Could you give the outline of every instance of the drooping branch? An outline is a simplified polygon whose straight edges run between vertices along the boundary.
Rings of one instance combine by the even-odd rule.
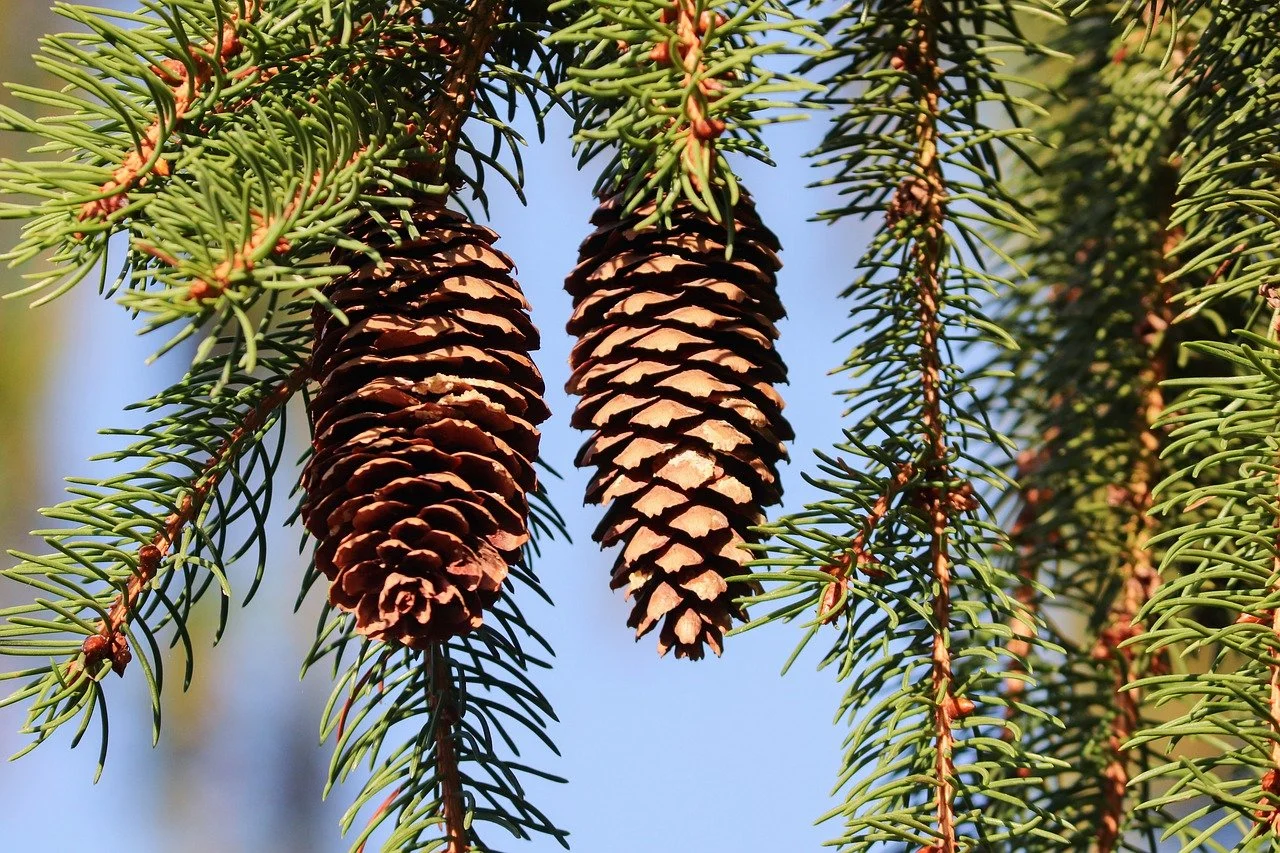
[[[1129,481],[1114,491],[1112,504],[1126,506],[1132,515],[1126,530],[1127,542],[1120,570],[1121,589],[1095,647],[1094,658],[1114,662],[1114,712],[1108,742],[1109,755],[1100,780],[1103,798],[1097,836],[1098,853],[1110,853],[1118,842],[1125,817],[1130,758],[1125,746],[1138,728],[1141,692],[1128,684],[1139,676],[1140,650],[1124,642],[1139,635],[1143,629],[1135,619],[1161,582],[1150,543],[1157,526],[1152,512],[1153,491],[1160,478],[1160,454],[1164,444],[1164,431],[1157,427],[1166,409],[1162,385],[1168,374],[1171,355],[1163,334],[1173,320],[1173,288],[1165,269],[1157,267],[1155,288],[1138,331],[1142,343],[1149,355],[1136,380],[1139,391],[1137,450]],[[1163,229],[1162,258],[1168,256],[1182,240],[1182,232],[1175,227]],[[1162,220],[1166,222],[1173,206],[1171,197]]]
[[[936,38],[939,11],[931,0],[912,0],[912,12],[917,24],[911,40],[898,54],[905,70],[913,74],[918,99],[915,132],[914,176],[900,186],[894,201],[898,214],[913,214],[919,230],[912,247],[919,329],[921,412],[925,450],[922,469],[931,486],[922,496],[929,527],[929,562],[934,584],[932,670],[935,755],[936,853],[955,853],[959,849],[954,814],[954,722],[972,703],[955,693],[950,645],[952,565],[948,547],[948,531],[953,515],[947,460],[949,453],[942,410],[941,319],[941,267],[945,245],[945,186],[938,149],[942,69],[939,65]]]
[[[135,615],[139,599],[180,537],[183,529],[197,518],[237,454],[244,449],[244,443],[259,431],[274,412],[286,403],[308,378],[311,366],[307,363],[298,367],[252,409],[212,455],[193,483],[193,487],[179,501],[176,511],[170,514],[150,542],[139,549],[136,568],[116,598],[105,619],[101,620],[97,632],[86,638],[81,647],[82,663],[71,662],[66,674],[74,680],[84,673],[91,677],[102,662],[108,660],[117,674],[122,675],[132,657],[125,632],[129,620]]]

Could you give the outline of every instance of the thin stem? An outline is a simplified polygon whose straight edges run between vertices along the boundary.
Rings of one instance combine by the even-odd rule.
[[[439,89],[431,100],[427,113],[427,126],[424,130],[424,145],[436,160],[426,168],[428,177],[438,180],[445,175],[455,154],[458,136],[473,103],[481,69],[496,37],[496,30],[506,15],[506,4],[493,0],[472,0],[467,11],[467,20],[458,44],[452,46],[453,61]]]
[[[446,853],[467,853],[469,848],[466,825],[466,812],[463,798],[462,783],[455,740],[455,730],[461,716],[453,692],[447,651],[443,644],[436,644],[431,651],[433,662],[432,679],[437,769],[447,842]]]
[[[493,45],[497,28],[506,15],[506,4],[492,0],[472,0],[467,11],[467,19],[458,44],[444,47],[452,47],[452,65],[427,109],[427,126],[423,132],[425,148],[433,155],[433,162],[415,172],[415,177],[437,181],[446,175],[456,151],[458,136],[471,108],[483,63]],[[454,696],[446,647],[442,643],[431,648],[436,759],[447,845],[445,853],[465,853],[470,849],[462,782],[457,751],[456,730],[462,713]]]
[[[825,569],[835,578],[827,587],[822,598],[819,616],[828,624],[836,621],[841,612],[837,607],[847,591],[851,574],[860,570],[873,580],[883,578],[883,572],[875,566],[876,558],[866,545],[878,526],[887,514],[895,497],[901,493],[917,472],[913,463],[907,462],[900,465],[894,477],[873,505],[862,525],[838,560]]]

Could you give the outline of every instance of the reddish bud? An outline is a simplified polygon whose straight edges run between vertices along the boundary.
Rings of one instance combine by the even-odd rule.
[[[222,293],[222,289],[208,282],[202,280],[198,280],[191,285],[188,290],[188,297],[194,301],[200,301],[209,298],[216,297]]]
[[[138,553],[139,567],[147,570],[152,571],[159,565],[162,555],[158,547],[153,544],[148,544],[141,547]]]
[[[722,134],[726,128],[726,124],[722,121],[718,119],[710,119],[698,118],[693,123],[693,132],[696,137],[702,140],[710,140],[716,138]]]
[[[86,638],[82,644],[82,652],[86,661],[86,668],[93,666],[106,657],[109,647],[108,640],[100,634],[95,634]]]
[[[700,34],[708,31],[714,28],[722,27],[728,20],[721,14],[708,11],[704,11],[699,17],[697,30]]]
[[[126,638],[121,632],[112,636],[110,657],[112,662],[112,670],[119,676],[123,676],[128,664],[133,658]]]

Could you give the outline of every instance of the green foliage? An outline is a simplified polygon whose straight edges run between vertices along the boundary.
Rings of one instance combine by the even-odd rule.
[[[1280,741],[1275,611],[1278,568],[1275,529],[1280,518],[1280,483],[1277,479],[1277,301],[1273,291],[1280,268],[1280,193],[1275,180],[1280,133],[1273,118],[1280,106],[1273,75],[1280,58],[1280,23],[1271,11],[1251,3],[1214,3],[1182,74],[1195,124],[1189,125],[1179,204],[1172,222],[1187,228],[1176,276],[1185,280],[1208,272],[1211,280],[1181,296],[1183,316],[1204,315],[1235,299],[1247,300],[1257,322],[1239,323],[1234,331],[1188,344],[1188,350],[1219,365],[1211,374],[1170,383],[1183,394],[1169,412],[1170,454],[1177,467],[1161,487],[1161,511],[1171,522],[1163,538],[1165,573],[1177,579],[1161,588],[1143,613],[1150,627],[1144,644],[1208,664],[1182,677],[1157,675],[1141,682],[1156,705],[1173,709],[1171,716],[1139,733],[1139,743],[1169,738],[1179,749],[1145,774],[1164,789],[1146,807],[1176,804],[1202,832],[1182,850],[1235,822],[1247,828],[1224,849],[1251,850],[1273,843],[1271,822],[1280,802],[1275,783]],[[1226,612],[1228,624],[1206,623],[1200,616],[1206,605]],[[1214,469],[1225,472],[1221,477],[1205,476]]]
[[[843,822],[842,833],[830,843],[839,850],[1052,848],[1065,843],[1054,817],[1029,803],[1039,773],[1056,766],[1021,743],[1022,726],[1052,723],[1043,711],[1005,695],[1003,680],[1031,681],[1011,643],[1010,624],[1022,610],[1010,594],[1017,580],[999,557],[1009,544],[982,496],[1005,488],[1005,474],[985,459],[1011,446],[982,411],[975,389],[992,378],[965,366],[983,347],[1008,345],[1009,337],[982,314],[977,302],[1008,282],[980,261],[991,254],[990,229],[1026,235],[1033,229],[1024,208],[1000,183],[1000,159],[1031,139],[1016,113],[1033,105],[1011,89],[1017,79],[994,58],[1003,51],[1037,55],[1043,49],[1021,35],[1013,3],[856,3],[838,8],[824,24],[832,47],[808,67],[822,75],[821,103],[837,114],[816,158],[845,200],[823,218],[885,217],[843,296],[853,301],[851,335],[858,341],[840,370],[852,378],[844,439],[808,479],[825,497],[766,528],[778,542],[758,564],[775,570],[756,577],[778,585],[755,602],[773,609],[753,624],[803,618],[806,645],[833,619],[835,636],[823,662],[849,685],[838,715],[851,723],[839,784],[844,801],[825,817]],[[989,125],[986,104],[1004,108],[1013,126]],[[940,649],[954,662],[944,677],[936,661]],[[968,713],[943,712],[947,703],[972,702]],[[926,389],[932,372],[938,385],[935,403]],[[952,829],[942,826],[942,812],[954,812]],[[941,197],[931,215],[928,197]],[[951,500],[938,511],[929,502]]]
[[[20,297],[46,303],[89,279],[190,365],[181,381],[143,404],[152,422],[118,435],[112,474],[73,480],[40,555],[21,554],[0,576],[29,589],[32,601],[0,611],[0,653],[21,660],[2,705],[25,705],[32,749],[69,724],[74,744],[96,723],[107,737],[105,676],[135,660],[148,684],[158,734],[167,645],[182,645],[183,685],[193,678],[192,608],[211,593],[219,602],[218,637],[229,622],[236,563],[250,567],[246,603],[263,576],[267,516],[284,447],[280,419],[296,391],[306,397],[313,310],[331,310],[324,288],[347,268],[331,258],[377,252],[347,235],[350,222],[439,196],[484,207],[493,176],[523,192],[517,116],[570,112],[580,165],[601,161],[598,194],[619,193],[658,227],[683,199],[723,221],[741,194],[730,155],[770,162],[762,131],[795,104],[833,116],[813,159],[841,200],[822,220],[882,219],[843,294],[851,302],[844,437],[807,476],[820,498],[763,528],[755,626],[796,621],[846,688],[836,717],[849,727],[832,811],[838,851],[1260,850],[1275,847],[1280,813],[1280,137],[1280,21],[1270,4],[1235,0],[1071,2],[1069,23],[1043,0],[849,0],[812,22],[789,0],[472,0],[144,0],[138,13],[57,5],[76,32],[44,38],[36,61],[53,85],[9,87],[23,108],[0,105],[0,126],[30,143],[28,158],[0,160],[0,217],[23,226],[5,260],[26,270]],[[350,618],[325,605],[306,666],[331,665],[335,686],[321,730],[335,745],[328,785],[365,778],[342,824],[356,850],[490,850],[496,834],[565,842],[566,835],[526,797],[529,780],[551,778],[520,750],[549,747],[553,711],[536,682],[553,654],[520,607],[544,593],[531,567],[538,541],[564,528],[543,492],[532,497],[535,538],[481,630],[425,650],[390,649],[357,635]],[[320,577],[312,566],[298,603]]]
[[[813,88],[797,76],[777,73],[761,63],[766,56],[794,52],[800,35],[815,38],[813,22],[796,18],[786,4],[777,0],[749,3],[726,0],[558,0],[552,10],[582,9],[576,20],[555,34],[552,41],[575,46],[573,63],[561,88],[573,98],[580,166],[604,154],[609,157],[597,184],[597,194],[625,193],[628,211],[652,201],[656,207],[645,223],[664,219],[682,198],[721,221],[728,217],[741,193],[726,156],[734,152],[770,163],[760,130],[766,124],[795,117],[775,112],[791,103],[782,96]]]
[[[102,682],[112,670],[111,660],[87,661],[81,645],[108,616],[114,601],[138,573],[143,547],[172,542],[154,581],[143,587],[134,606],[136,617],[121,626],[150,690],[155,737],[159,733],[166,644],[183,646],[183,685],[189,684],[193,673],[193,641],[185,627],[193,606],[213,588],[220,597],[218,637],[226,626],[232,594],[227,567],[245,557],[256,567],[245,601],[251,600],[265,569],[265,521],[274,492],[272,476],[280,464],[284,446],[278,406],[271,407],[252,431],[242,429],[248,412],[258,409],[282,381],[306,362],[306,328],[296,322],[279,325],[259,347],[258,375],[237,371],[227,377],[217,362],[206,359],[175,385],[139,406],[156,415],[145,427],[112,432],[130,443],[99,458],[125,469],[100,479],[70,479],[68,500],[41,513],[60,526],[37,532],[51,550],[43,555],[14,553],[20,562],[0,575],[33,590],[35,601],[1,610],[0,653],[30,662],[21,669],[0,675],[0,679],[23,681],[1,704],[26,703],[29,710],[24,732],[35,736],[26,751],[45,741],[64,724],[73,724],[77,743],[96,719],[102,730],[99,774],[107,745],[107,709]],[[229,526],[243,518],[248,532],[241,541],[230,537]]]

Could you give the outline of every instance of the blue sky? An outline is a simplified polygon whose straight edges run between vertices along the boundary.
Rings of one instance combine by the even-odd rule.
[[[562,719],[552,732],[564,757],[537,756],[533,762],[572,781],[536,791],[537,803],[566,830],[576,851],[634,853],[688,849],[714,853],[815,849],[836,830],[811,824],[829,806],[844,730],[831,724],[840,691],[830,674],[814,672],[814,655],[801,660],[784,680],[778,673],[800,631],[779,625],[730,640],[724,658],[696,663],[657,658],[652,636],[635,644],[625,624],[627,604],[607,587],[611,559],[589,541],[599,509],[580,507],[586,475],[571,468],[582,435],[568,428],[571,401],[560,390],[567,375],[569,301],[560,285],[588,228],[594,173],[575,173],[564,121],[556,120],[544,145],[533,142],[526,158],[528,208],[493,183],[492,225],[503,237],[498,246],[514,257],[545,340],[537,359],[548,379],[554,418],[545,428],[543,455],[566,475],[550,487],[576,543],[550,546],[537,568],[557,606],[530,605],[530,617],[558,651],[556,670],[540,680]],[[53,852],[92,850],[98,853],[339,851],[337,819],[355,789],[339,790],[320,811],[299,814],[287,804],[319,797],[329,746],[302,747],[308,761],[298,764],[297,738],[314,745],[327,684],[319,671],[300,684],[296,675],[316,610],[291,613],[302,565],[295,553],[299,531],[282,529],[275,535],[268,584],[247,610],[233,613],[229,635],[218,648],[198,648],[196,693],[186,699],[169,690],[168,700],[182,705],[187,725],[162,732],[161,748],[152,751],[143,684],[137,672],[110,682],[112,749],[103,781],[92,786],[93,746],[69,752],[65,738],[47,744],[17,764],[0,765],[0,834],[5,850]],[[780,289],[790,315],[781,325],[781,348],[793,380],[783,391],[798,437],[784,475],[789,509],[813,495],[800,478],[816,447],[829,446],[839,435],[838,379],[827,375],[848,347],[831,342],[845,327],[846,308],[836,300],[870,231],[851,222],[832,227],[806,220],[832,200],[830,192],[801,190],[818,175],[798,158],[821,134],[821,120],[780,125],[768,134],[779,168],[742,163],[742,177],[784,247]],[[89,472],[86,456],[111,446],[95,429],[129,422],[120,409],[170,382],[179,364],[142,365],[154,342],[136,337],[125,314],[86,288],[46,311],[65,311],[58,373],[44,395],[45,485],[29,506],[4,508],[37,523],[33,508],[59,499],[61,475]],[[19,746],[17,713],[0,710],[0,748],[10,754]],[[560,848],[545,839],[505,847],[539,853]],[[280,504],[273,513],[280,523],[288,508]]]

